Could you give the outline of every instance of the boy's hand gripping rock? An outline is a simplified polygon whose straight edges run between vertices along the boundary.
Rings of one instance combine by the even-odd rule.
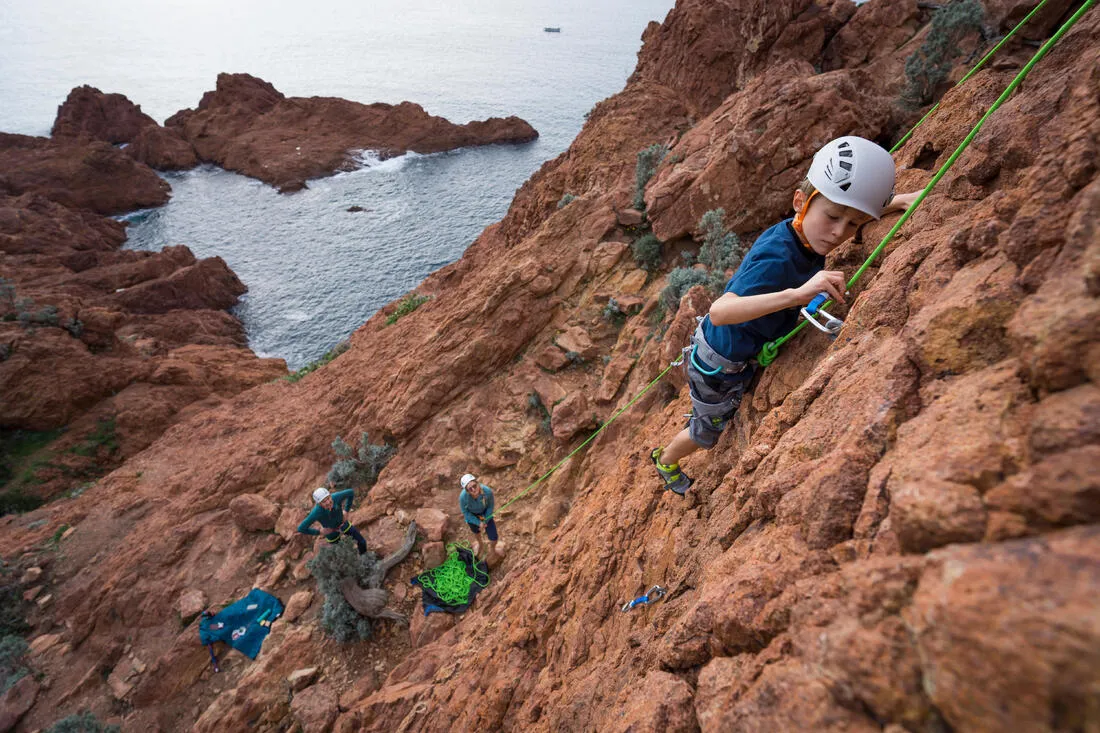
[[[830,298],[841,304],[845,303],[844,295],[846,286],[843,272],[837,271],[820,271],[795,291],[795,295],[798,305],[808,305],[818,293],[827,293]]]

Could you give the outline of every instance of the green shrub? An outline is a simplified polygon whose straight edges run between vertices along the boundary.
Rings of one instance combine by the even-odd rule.
[[[7,308],[15,308],[15,298],[16,290],[14,284],[6,278],[0,277],[0,304]]]
[[[607,321],[620,326],[626,319],[626,314],[622,309],[614,297],[610,297],[602,313],[602,318]]]
[[[906,61],[905,67],[906,85],[902,93],[903,100],[910,105],[919,106],[931,101],[937,89],[947,78],[953,63],[959,54],[959,44],[964,37],[976,31],[980,32],[985,18],[984,10],[979,0],[956,0],[937,10],[932,17],[930,30],[921,46]]]
[[[339,343],[327,352],[320,358],[283,378],[287,381],[293,383],[298,381],[308,374],[331,362],[337,357],[350,349],[350,342],[345,340]]]
[[[346,601],[340,589],[341,582],[347,578],[354,578],[359,585],[366,586],[371,571],[378,561],[376,555],[369,551],[360,557],[353,543],[344,541],[330,544],[324,543],[314,558],[307,562],[307,566],[316,580],[318,588],[325,598],[321,618],[321,626],[329,635],[342,644],[371,637],[371,625],[369,619],[358,614]]]
[[[22,298],[15,301],[16,319],[23,328],[31,329],[37,326],[60,326],[60,320],[57,307],[53,305],[46,305],[36,310],[33,299],[27,298]]]
[[[632,252],[637,266],[651,273],[659,268],[662,251],[662,244],[653,233],[648,233],[635,240],[632,244]]]
[[[83,442],[70,448],[69,452],[82,456],[89,456],[96,455],[101,447],[106,448],[108,453],[113,453],[118,449],[119,445],[116,429],[116,420],[114,416],[107,418],[100,418],[97,422],[97,427]]]
[[[395,323],[402,317],[413,312],[422,305],[430,300],[430,296],[422,296],[416,293],[409,293],[399,302],[396,310],[387,317],[385,323],[387,326]]]
[[[361,487],[369,488],[376,483],[380,473],[395,453],[396,449],[393,445],[376,445],[369,442],[368,434],[363,431],[357,452],[338,435],[331,445],[339,458],[330,469],[326,479],[338,490]]]
[[[634,208],[643,212],[645,207],[644,197],[645,187],[656,172],[660,163],[670,149],[665,145],[656,143],[637,153],[635,190],[633,200]]]
[[[85,711],[79,714],[71,715],[54,723],[50,728],[46,729],[43,733],[120,733],[120,727],[115,725],[108,725],[101,722],[89,711]]]
[[[678,308],[680,300],[692,286],[699,284],[709,284],[710,280],[708,273],[702,270],[694,268],[676,268],[669,273],[667,283],[660,296],[662,304],[671,312],[675,312]]]
[[[745,255],[745,249],[739,237],[725,228],[724,219],[725,213],[723,208],[707,211],[699,220],[698,229],[703,233],[703,241],[698,254],[698,262],[707,267],[709,271],[724,272],[728,269],[736,269]]]
[[[0,636],[0,693],[7,691],[20,679],[28,674],[29,670],[23,663],[23,658],[28,648],[28,644],[23,637],[15,635]]]
[[[70,317],[62,324],[62,328],[69,332],[73,337],[79,339],[83,333],[84,328],[84,324],[79,320],[74,317]]]
[[[21,489],[12,489],[0,494],[0,516],[8,514],[23,513],[31,511],[40,507],[45,503],[44,499],[24,493]]]
[[[562,209],[577,198],[574,195],[569,193],[565,193],[557,203],[557,209]]]
[[[23,635],[31,628],[26,621],[24,609],[25,603],[22,597],[23,590],[15,578],[9,566],[0,561],[0,636],[17,635]]]
[[[527,401],[529,410],[540,420],[540,429],[547,434],[551,434],[551,415],[549,411],[542,401],[540,396],[537,391],[530,391]]]
[[[678,308],[680,300],[693,285],[702,284],[718,294],[722,291],[726,282],[726,270],[738,268],[745,253],[745,248],[739,237],[724,227],[724,210],[720,208],[705,212],[698,224],[698,230],[702,233],[703,239],[697,258],[693,258],[688,253],[684,253],[684,258],[689,264],[695,259],[706,268],[678,267],[668,274],[668,282],[661,294],[661,304],[674,313]]]

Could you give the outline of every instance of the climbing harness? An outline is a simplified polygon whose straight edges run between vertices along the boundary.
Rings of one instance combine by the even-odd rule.
[[[351,526],[349,521],[346,520],[330,534],[324,536],[325,541],[331,544],[338,543],[343,536],[347,534]]]
[[[584,448],[603,432],[614,421],[634,404],[672,369],[683,364],[685,349],[676,360],[672,362],[656,377],[649,383],[632,399],[615,413],[583,442],[550,469],[521,492],[506,502],[487,517],[486,521],[490,519],[516,501],[523,497],[556,471],[570,459]]]
[[[631,611],[637,606],[649,604],[661,599],[667,594],[667,589],[655,584],[646,594],[626,603],[622,606],[621,611],[625,613]]]
[[[807,322],[823,332],[831,339],[835,339],[844,324],[843,320],[836,318],[821,308],[829,299],[829,295],[823,292],[814,297],[808,305],[802,308],[800,312]],[[818,320],[818,316],[825,319],[824,323]]]
[[[472,565],[475,575],[472,577],[467,574],[467,564],[459,557],[459,548],[467,550],[473,555],[471,546],[466,542],[447,544],[448,558],[441,566],[433,568],[418,576],[417,580],[423,587],[432,591],[444,602],[450,605],[460,605],[468,602],[470,587],[475,583],[482,588],[487,587],[491,578],[488,572],[480,569],[475,561]]]
[[[920,193],[848,282],[847,289],[851,289],[854,285],[879,256],[900,229],[909,219],[934,187],[940,181],[977,135],[986,121],[1015,91],[1034,67],[1078,20],[1095,4],[1096,0],[1086,0],[1078,10],[1044,43],[974,126],[969,133]],[[788,333],[777,340],[765,343],[755,359],[762,368],[770,365],[778,355],[779,348],[805,327],[808,320],[800,323]],[[970,77],[992,54],[1048,1],[1044,0],[991,51],[959,83]],[[895,151],[912,133],[912,129],[891,151]],[[828,306],[832,301],[827,299],[820,306]],[[928,117],[927,113],[914,129]]]

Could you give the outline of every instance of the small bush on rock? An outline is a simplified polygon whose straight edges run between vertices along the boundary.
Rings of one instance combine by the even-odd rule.
[[[396,449],[393,445],[381,445],[371,444],[367,433],[363,431],[358,450],[354,450],[338,435],[331,445],[339,458],[332,466],[326,478],[338,490],[350,488],[364,487],[369,488],[376,483],[380,473],[395,453]]]
[[[289,382],[295,383],[310,373],[333,361],[337,357],[350,349],[350,342],[346,340],[341,342],[325,353],[322,357],[291,373],[282,378]]]
[[[321,624],[326,633],[341,643],[370,639],[371,633],[370,620],[356,612],[346,601],[340,588],[341,582],[347,578],[354,578],[358,584],[366,586],[371,570],[378,561],[376,555],[369,551],[360,557],[351,541],[342,541],[333,544],[323,543],[316,556],[306,564],[316,580],[319,589],[325,598],[322,610]]]
[[[660,163],[669,150],[667,146],[657,143],[646,148],[637,154],[635,191],[633,199],[633,207],[639,211],[644,211],[645,204],[644,199],[645,187],[656,172]]]
[[[959,55],[959,45],[962,39],[973,32],[981,32],[986,13],[978,0],[957,0],[938,9],[932,17],[930,30],[921,46],[906,60],[905,71],[907,83],[902,93],[902,100],[913,106],[920,106],[932,100],[938,87],[947,79],[954,61]]]
[[[698,262],[706,266],[708,270],[720,272],[738,267],[745,254],[745,249],[739,237],[725,228],[724,219],[725,213],[723,208],[707,211],[699,220],[698,229],[703,233],[703,241],[698,254]]]
[[[562,209],[577,198],[574,195],[569,193],[565,193],[561,198],[557,204],[557,209]]]
[[[653,233],[647,233],[633,242],[632,251],[637,266],[649,272],[655,271],[660,266],[662,244]]]
[[[5,692],[29,672],[28,668],[23,663],[23,658],[28,648],[27,642],[21,636],[11,635],[0,636],[0,693]]]
[[[395,323],[402,317],[415,311],[422,305],[430,300],[430,296],[423,296],[416,293],[409,293],[399,302],[394,312],[387,317],[385,323],[387,326]]]
[[[710,277],[705,271],[693,268],[676,268],[669,273],[666,287],[661,292],[661,303],[670,311],[675,312],[678,308],[680,300],[689,289],[698,284],[709,284]]]
[[[115,725],[108,725],[101,722],[89,711],[85,711],[79,714],[71,715],[58,721],[43,732],[46,733],[120,733],[120,727]]]

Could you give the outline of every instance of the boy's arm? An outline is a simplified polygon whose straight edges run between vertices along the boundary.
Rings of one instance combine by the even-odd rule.
[[[921,193],[921,191],[917,191],[912,193],[895,195],[887,206],[883,213],[889,213],[903,211],[907,210]]]
[[[314,516],[314,512],[312,510],[300,524],[296,530],[300,533],[310,535],[320,535],[319,531],[310,527],[316,520]]]
[[[713,303],[709,311],[712,324],[717,326],[744,323],[787,308],[808,304],[818,293],[825,292],[840,303],[844,302],[843,293],[846,288],[843,273],[839,271],[821,271],[799,288],[747,296],[739,296],[731,292],[725,293]]]

